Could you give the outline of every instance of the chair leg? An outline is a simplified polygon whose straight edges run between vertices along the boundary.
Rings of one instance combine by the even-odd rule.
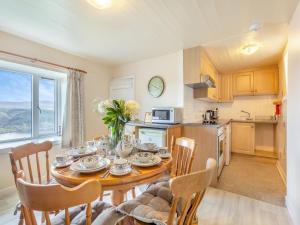
[[[136,198],[136,193],[135,188],[134,186],[131,190],[132,197],[133,199]]]
[[[42,212],[41,223],[42,225],[45,221],[45,212]]]
[[[20,212],[18,225],[23,225],[24,223],[24,217],[23,212],[24,214],[22,207]]]
[[[103,192],[102,190],[99,198],[100,201],[103,201]]]

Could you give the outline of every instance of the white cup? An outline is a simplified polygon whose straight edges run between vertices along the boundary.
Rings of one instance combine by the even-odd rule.
[[[66,155],[62,154],[58,154],[57,156],[56,154],[56,162],[59,164],[65,164],[65,163],[67,160],[68,159]]]

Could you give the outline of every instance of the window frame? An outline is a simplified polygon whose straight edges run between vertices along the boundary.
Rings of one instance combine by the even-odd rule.
[[[31,137],[27,138],[18,138],[0,141],[0,144],[10,143],[22,141],[27,141],[46,138],[58,136],[61,136],[62,116],[63,111],[62,108],[62,93],[61,86],[62,88],[62,83],[64,79],[53,76],[48,75],[44,75],[40,73],[24,71],[23,70],[7,68],[0,66],[0,70],[5,71],[27,75],[31,76]],[[54,133],[39,135],[39,81],[43,79],[55,80],[55,97],[54,101],[55,107],[54,112],[55,110],[55,128]]]

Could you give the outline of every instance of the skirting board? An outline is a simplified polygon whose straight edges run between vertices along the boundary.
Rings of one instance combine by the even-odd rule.
[[[295,204],[291,201],[293,200],[287,197],[289,196],[286,196],[286,205],[290,215],[291,219],[293,223],[293,225],[299,225],[300,223],[300,216],[299,211],[298,213],[295,207]]]
[[[280,161],[277,161],[276,166],[283,181],[285,185],[286,186],[287,186],[286,179],[286,175],[284,171],[279,162]]]

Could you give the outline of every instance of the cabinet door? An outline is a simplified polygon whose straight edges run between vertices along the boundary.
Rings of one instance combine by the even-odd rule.
[[[254,154],[255,138],[255,124],[253,123],[238,123],[234,122],[231,127],[232,131],[232,152],[242,153],[247,154]]]
[[[219,102],[231,102],[233,101],[232,88],[232,75],[230,74],[223,74],[219,76],[219,83],[218,81],[219,87],[219,93],[218,91],[219,97]]]
[[[219,86],[218,77],[218,72],[214,69],[212,65],[211,66],[209,71],[209,75],[214,79],[216,87],[214,88],[208,88],[208,97],[213,100],[217,101],[218,99],[218,84]]]
[[[270,69],[265,69],[254,71],[254,94],[256,95],[273,94],[277,94],[278,92],[278,70],[275,68],[268,68]]]
[[[247,95],[253,95],[253,72],[244,72],[246,73],[242,73],[234,74],[233,79],[233,94],[234,96]]]
[[[196,48],[185,49],[183,52],[184,79],[184,83],[188,85],[188,84],[192,84],[199,83],[200,81],[200,71],[201,67],[200,50],[198,47],[194,47]]]

